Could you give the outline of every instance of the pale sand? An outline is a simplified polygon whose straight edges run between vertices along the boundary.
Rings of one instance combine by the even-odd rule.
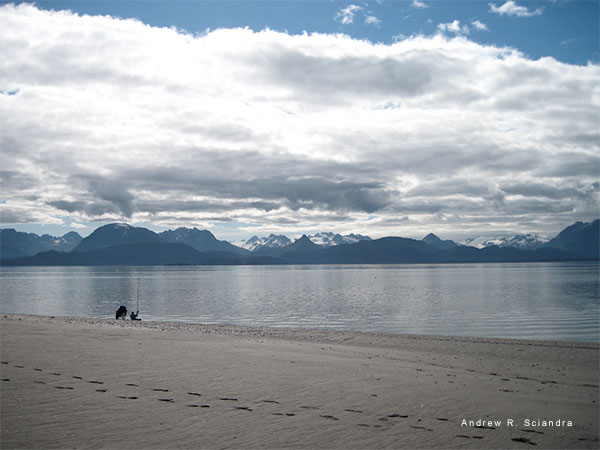
[[[599,346],[594,344],[370,334],[324,331],[251,328],[9,315],[1,319],[1,448],[14,448],[246,448],[505,448],[587,448],[599,448],[598,390]],[[526,419],[572,420],[573,427],[524,426]],[[501,425],[482,428],[461,426],[461,421],[481,419],[502,421]],[[511,418],[515,426],[506,425]]]

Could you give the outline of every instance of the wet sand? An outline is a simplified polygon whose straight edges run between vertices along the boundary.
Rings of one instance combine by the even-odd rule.
[[[179,448],[305,449],[397,448],[599,448],[599,344],[377,334],[289,329],[279,329],[30,316],[3,315],[0,324],[1,448],[95,448],[128,449]]]

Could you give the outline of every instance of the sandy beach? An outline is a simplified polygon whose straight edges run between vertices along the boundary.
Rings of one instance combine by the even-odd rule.
[[[122,449],[183,448],[223,448],[262,449],[289,448],[323,449],[336,448],[599,448],[599,344],[377,334],[289,329],[276,329],[93,319],[3,315],[1,322],[1,448],[99,448]]]

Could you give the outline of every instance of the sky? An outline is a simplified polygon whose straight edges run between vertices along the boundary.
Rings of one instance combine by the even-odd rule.
[[[600,122],[599,1],[250,1],[137,1],[78,1],[0,2],[0,201],[0,227],[56,236],[74,230],[85,236],[104,223],[125,222],[159,231],[185,226],[211,230],[219,239],[237,241],[273,233],[292,237],[324,231],[421,238],[432,231],[446,240],[534,232],[550,238],[575,221],[592,221],[600,215]]]

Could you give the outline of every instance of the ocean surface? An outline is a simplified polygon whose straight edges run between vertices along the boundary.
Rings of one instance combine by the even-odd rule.
[[[382,332],[600,342],[599,262],[562,262],[555,263],[441,264],[401,265],[238,266],[102,267],[2,267],[0,273],[0,312],[9,313],[114,318],[115,310],[121,305],[136,310],[138,301],[141,319],[258,326],[319,328]]]

